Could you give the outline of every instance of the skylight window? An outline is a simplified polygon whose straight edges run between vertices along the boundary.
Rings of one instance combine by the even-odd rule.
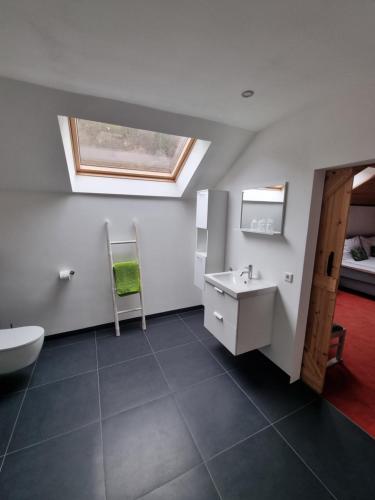
[[[155,180],[172,181],[176,180],[194,145],[196,139],[144,130],[75,118],[69,118],[71,132],[76,173],[86,175],[109,176]]]

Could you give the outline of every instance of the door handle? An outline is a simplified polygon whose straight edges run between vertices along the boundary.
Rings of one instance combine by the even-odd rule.
[[[328,257],[327,264],[326,272],[327,276],[331,277],[332,273],[334,259],[335,253],[332,251],[331,251]]]

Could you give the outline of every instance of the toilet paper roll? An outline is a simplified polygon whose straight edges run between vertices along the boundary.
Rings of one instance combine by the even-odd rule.
[[[70,270],[61,270],[59,273],[59,278],[62,280],[70,280],[72,276],[74,273],[74,271]]]

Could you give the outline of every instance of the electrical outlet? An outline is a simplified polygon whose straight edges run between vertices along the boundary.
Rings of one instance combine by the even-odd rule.
[[[285,272],[284,275],[284,280],[289,283],[292,283],[293,281],[294,276],[293,273],[289,272]]]

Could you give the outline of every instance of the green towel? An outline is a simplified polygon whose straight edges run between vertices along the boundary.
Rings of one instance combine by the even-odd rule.
[[[116,290],[117,294],[120,296],[124,296],[140,292],[140,281],[139,266],[137,261],[133,260],[132,261],[120,262],[114,263],[113,268]]]

